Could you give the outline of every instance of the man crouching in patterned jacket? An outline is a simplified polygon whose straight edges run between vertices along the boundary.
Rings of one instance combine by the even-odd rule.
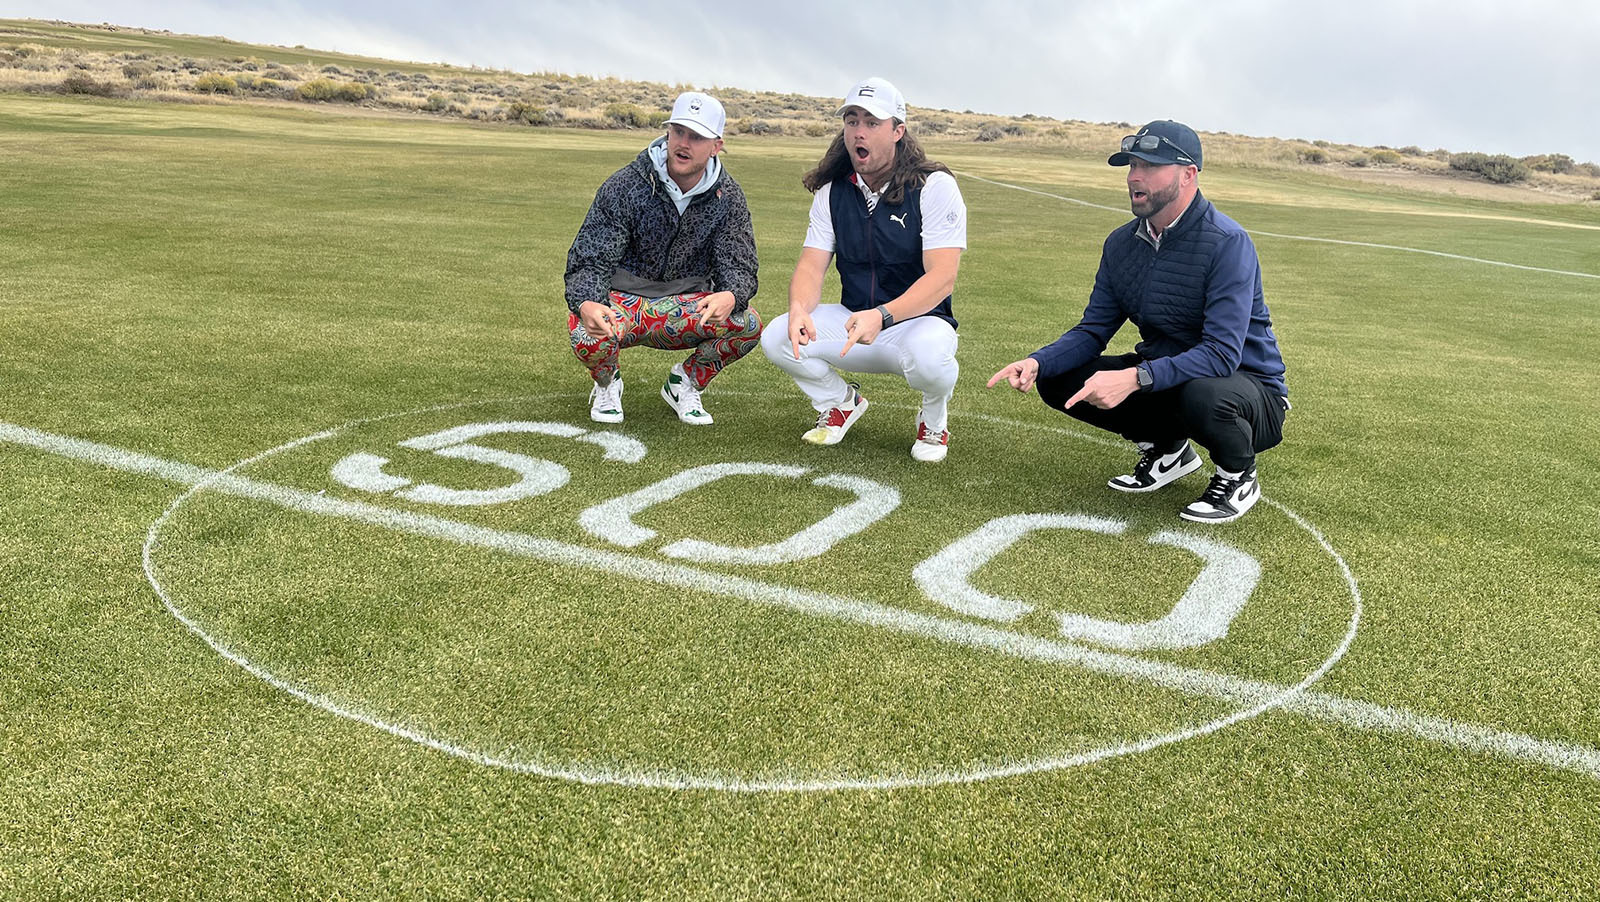
[[[750,301],[757,291],[757,254],[745,195],[718,160],[726,118],[722,104],[705,93],[687,92],[678,96],[664,134],[602,184],[568,254],[565,278],[572,348],[593,376],[590,418],[602,423],[621,423],[623,382],[619,370],[620,349],[635,346],[693,351],[683,362],[673,365],[660,393],[684,424],[711,425],[701,394],[714,376],[757,346],[762,324]]]

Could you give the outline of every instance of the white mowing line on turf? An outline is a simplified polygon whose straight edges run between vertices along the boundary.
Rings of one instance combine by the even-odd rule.
[[[1376,243],[1277,233],[1250,229],[1245,229],[1250,234],[1281,239],[1313,242],[1405,252],[1529,271],[1591,279],[1600,279],[1600,274],[1554,269],[1474,257],[1432,250]],[[1092,208],[1128,215],[1127,208],[1102,205],[1044,191],[1002,182],[963,172],[961,176],[990,184]]]
[[[1289,687],[1090,649],[950,618],[921,614],[865,601],[795,589],[615,552],[590,549],[561,542],[325,496],[86,441],[0,422],[0,440],[122,471],[152,476],[191,487],[205,482],[207,489],[304,513],[343,518],[417,535],[558,563],[587,567],[671,586],[721,594],[1012,655],[1027,660],[1073,664],[1114,676],[1137,679],[1197,695],[1248,704],[1283,695]],[[1569,770],[1600,779],[1600,749],[1445,719],[1314,691],[1290,695],[1280,707],[1299,714],[1359,728],[1418,737],[1459,748]],[[489,757],[341,708],[336,712],[402,737],[482,763],[497,763]],[[1326,539],[1300,516],[1268,499],[1326,546]],[[274,678],[270,681],[302,698],[328,704]],[[264,673],[220,647],[225,656],[260,676]],[[320,433],[292,443],[303,444],[328,434]]]

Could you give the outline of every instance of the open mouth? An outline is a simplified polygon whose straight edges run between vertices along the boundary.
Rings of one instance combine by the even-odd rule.
[[[1147,192],[1134,190],[1130,192],[1131,199],[1135,201],[1142,201],[1148,198]]]
[[[867,147],[857,146],[854,151],[857,160],[864,161],[868,158],[869,152]]]

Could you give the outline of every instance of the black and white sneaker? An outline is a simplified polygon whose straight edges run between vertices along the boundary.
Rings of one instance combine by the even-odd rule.
[[[1143,447],[1141,457],[1131,474],[1121,475],[1108,480],[1108,487],[1122,492],[1139,493],[1154,491],[1199,468],[1202,462],[1188,441],[1179,451],[1165,453],[1153,447]]]
[[[1219,473],[1213,476],[1206,490],[1201,497],[1180,511],[1180,517],[1189,521],[1205,523],[1224,523],[1238,519],[1252,507],[1261,496],[1256,469],[1252,468],[1249,472],[1232,479]]]

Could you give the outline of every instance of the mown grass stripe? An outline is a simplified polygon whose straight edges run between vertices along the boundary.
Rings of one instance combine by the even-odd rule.
[[[1474,257],[1433,250],[1377,243],[1269,232],[1253,229],[1245,229],[1249,234],[1280,239],[1323,243],[1412,253],[1528,271],[1583,278],[1600,279],[1600,274],[1554,269]],[[989,179],[966,172],[960,172],[962,177],[998,186],[1067,202],[1082,206],[1124,214],[1128,214],[1127,208],[1097,204],[1066,196]]]
[[[350,519],[418,535],[555,562],[600,569],[681,588],[719,593],[1039,661],[1069,664],[1248,706],[1220,722],[1216,729],[1273,708],[1363,729],[1422,738],[1449,746],[1578,772],[1600,780],[1600,749],[1445,719],[1303,689],[1339,656],[1297,686],[1284,686],[1090,649],[968,622],[919,614],[879,604],[774,585],[615,552],[585,548],[556,541],[335,498],[141,454],[111,446],[0,422],[0,440],[122,471],[152,476],[192,488],[205,488],[306,513]],[[749,790],[794,790],[917,785],[949,781],[950,777],[812,784],[802,781],[702,784],[668,775],[604,775],[507,761],[436,739],[338,704],[280,680],[204,634],[200,627],[174,609],[174,614],[224,656],[276,686],[332,712],[468,760],[586,782],[630,782],[664,786]],[[1265,499],[1309,531],[1326,550],[1333,551],[1319,531],[1288,508]],[[994,769],[985,776],[1009,775],[1048,768],[1021,765]],[[305,444],[333,434],[334,429],[300,439],[278,450]],[[1352,588],[1355,580],[1342,559],[1334,555]],[[1077,756],[1050,761],[1054,767],[1078,763]],[[1116,749],[1117,753],[1142,750],[1145,742]],[[1181,738],[1200,734],[1190,729]]]

